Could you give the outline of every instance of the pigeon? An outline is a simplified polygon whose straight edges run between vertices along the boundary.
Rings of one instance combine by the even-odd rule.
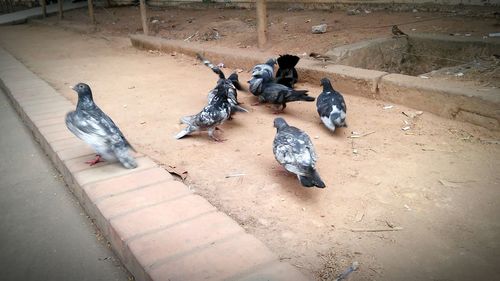
[[[226,89],[229,103],[231,104],[231,114],[236,111],[244,112],[248,112],[248,110],[240,106],[240,104],[237,99],[237,89],[241,90],[242,88],[239,82],[238,76],[236,72],[233,73],[226,79],[224,74],[219,67],[216,66],[208,60],[204,58],[199,54],[197,54],[197,58],[201,61],[207,66],[215,73],[219,76],[218,84],[222,83]],[[208,104],[212,103],[213,99],[216,95],[218,86],[217,86],[209,92],[208,97]]]
[[[306,187],[311,187],[315,186],[319,188],[324,188],[325,184],[320,177],[318,173],[315,169],[315,165],[317,158],[314,148],[309,136],[303,131],[293,126],[289,126],[283,118],[275,118],[274,122],[274,126],[277,130],[277,133],[274,139],[273,146],[273,152],[277,161],[288,171],[296,174],[302,185]]]
[[[97,153],[96,159],[86,162],[92,166],[101,161],[101,157],[108,161],[113,161],[118,160],[125,168],[132,169],[138,167],[134,157],[129,154],[129,148],[135,151],[123,134],[110,117],[105,114],[94,102],[90,87],[87,84],[79,83],[71,88],[78,93],[78,102],[76,107],[76,111],[72,111],[67,113],[65,121],[67,127],[71,132],[91,146]]]
[[[286,54],[287,55],[281,55],[277,60],[279,67],[276,74],[276,82],[291,88],[294,88],[294,84],[298,81],[298,76],[297,72],[295,68],[296,65],[300,59],[298,56]]]
[[[284,85],[273,82],[267,82],[262,85],[262,92],[259,96],[259,103],[269,103],[277,105],[281,105],[281,109],[275,113],[282,112],[286,107],[286,102],[301,101],[306,101],[311,102],[315,100],[315,98],[307,95],[308,90],[295,90],[288,87]]]
[[[402,31],[401,31],[397,25],[393,25],[392,28],[392,34],[396,37],[404,36],[408,37],[408,35]]]
[[[219,79],[216,90],[216,92],[210,103],[204,107],[202,111],[195,115],[183,117],[180,121],[188,126],[175,136],[177,140],[196,131],[202,131],[207,130],[210,137],[216,141],[223,141],[215,136],[215,131],[218,125],[222,124],[230,117],[231,109],[231,105],[228,99],[228,91],[223,79]]]
[[[276,63],[276,59],[269,59],[266,63],[257,65],[253,67],[252,72],[252,78],[248,81],[249,85],[249,89],[252,94],[256,96],[260,95],[262,91],[262,87],[263,83],[275,80],[274,79],[274,66]]]
[[[332,59],[328,56],[313,52],[312,51],[309,55],[309,57],[311,57],[315,59],[320,60],[324,62]]]
[[[334,133],[336,127],[348,127],[345,121],[346,117],[346,105],[343,97],[338,91],[334,90],[329,79],[324,78],[320,80],[323,87],[322,93],[318,96],[316,104],[318,113],[323,124]]]

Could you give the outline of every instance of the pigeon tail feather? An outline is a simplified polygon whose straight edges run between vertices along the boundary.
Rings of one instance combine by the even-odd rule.
[[[133,169],[137,167],[137,162],[136,164],[135,158],[130,155],[127,147],[123,146],[113,146],[112,149],[118,160],[125,168],[129,169]]]
[[[185,128],[175,136],[176,139],[180,139],[191,133],[195,131],[195,129],[191,126],[189,126]]]
[[[285,99],[288,101],[314,101],[315,99],[315,97],[308,96],[307,93],[309,91],[305,90],[292,90],[290,95]]]
[[[300,181],[303,186],[307,187],[311,187],[315,186],[319,188],[325,188],[326,186],[325,184],[320,177],[317,171],[314,171],[312,175],[310,176],[298,176]]]
[[[277,59],[278,66],[279,64],[279,68],[285,69],[289,69],[295,67],[300,59],[298,56],[286,54],[281,56]]]
[[[237,112],[244,112],[248,113],[249,112],[248,110],[244,108],[239,105],[232,105],[232,109]]]
[[[218,67],[212,63],[208,60],[203,57],[200,54],[196,54],[197,58],[204,63],[207,67],[211,68],[213,72],[217,73],[220,79],[226,79],[224,74],[219,67]]]

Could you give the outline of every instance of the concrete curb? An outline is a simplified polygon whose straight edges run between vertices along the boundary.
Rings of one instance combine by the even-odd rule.
[[[297,68],[301,75],[301,81],[318,84],[321,78],[328,77],[332,79],[337,90],[349,95],[354,95],[396,103],[435,114],[447,118],[467,122],[494,130],[500,130],[500,89],[482,89],[455,82],[431,79],[424,80],[418,77],[396,74],[341,65],[325,65],[319,62],[307,59],[302,59]],[[157,50],[165,52],[176,52],[191,56],[200,53],[216,62],[223,61],[227,67],[250,69],[256,64],[276,55],[268,53],[241,49],[236,53],[234,49],[221,47],[213,48],[207,50],[205,46],[192,42],[187,42],[137,34],[129,36],[134,47],[147,50]]]
[[[33,133],[35,138],[62,174],[68,186],[111,244],[118,257],[137,280],[288,280],[309,280],[288,263],[281,262],[261,241],[248,234],[234,221],[203,198],[192,193],[186,185],[173,179],[171,175],[146,156],[137,154],[138,169],[128,170],[115,163],[103,163],[90,167],[83,162],[93,157],[94,152],[67,130],[64,123],[65,114],[76,107],[4,50],[0,48],[0,86],[9,97],[16,110]]]

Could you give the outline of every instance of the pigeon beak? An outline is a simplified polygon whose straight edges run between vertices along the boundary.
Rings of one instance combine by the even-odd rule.
[[[69,86],[70,89],[75,90],[75,86]]]

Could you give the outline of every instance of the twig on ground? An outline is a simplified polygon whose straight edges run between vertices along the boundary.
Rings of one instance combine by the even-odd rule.
[[[391,228],[382,228],[364,229],[348,229],[352,232],[383,232],[394,231],[398,231],[403,230],[403,227],[395,227]]]
[[[230,174],[225,176],[225,178],[238,177],[245,176],[245,174],[243,173],[238,173],[234,174]]]
[[[372,134],[376,132],[374,131],[372,131],[367,133],[361,134],[353,134],[350,136],[348,137],[351,138],[359,138],[367,136]]]
[[[194,34],[185,39],[184,40],[184,41],[188,41],[199,33],[198,32],[197,30]]]

